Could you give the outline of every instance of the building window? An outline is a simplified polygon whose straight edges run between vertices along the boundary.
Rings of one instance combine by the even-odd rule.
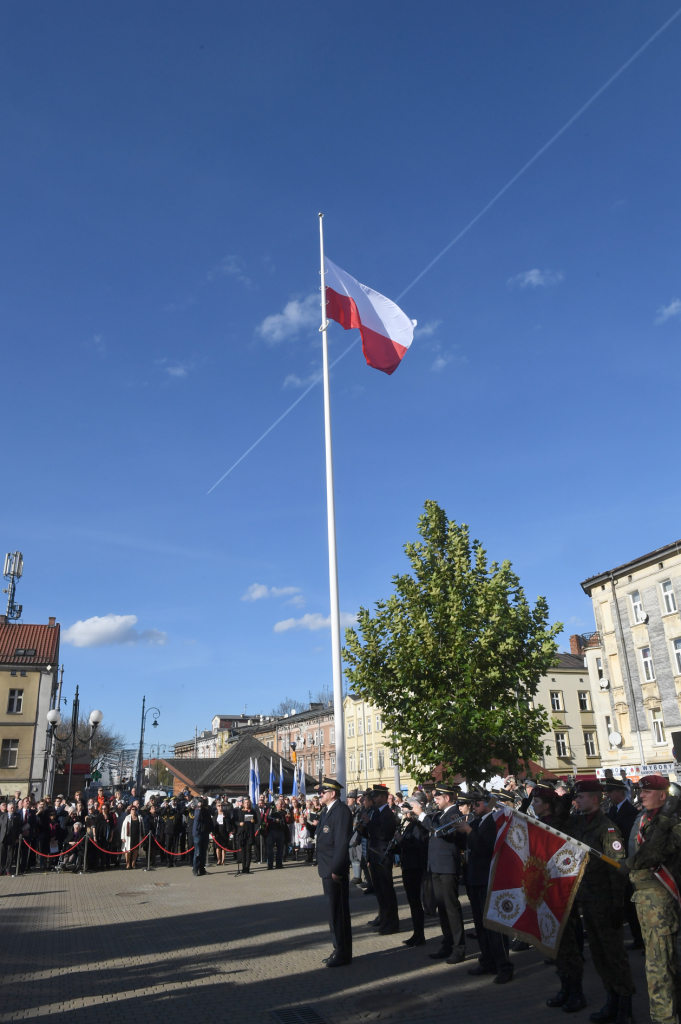
[[[379,771],[385,768],[385,753],[383,748],[379,748],[377,756],[378,766]]]
[[[597,658],[596,663],[597,671],[599,680],[603,678],[604,674],[602,662],[602,658]]]
[[[336,761],[335,756],[330,756],[330,774],[336,774]],[[353,771],[354,769],[354,757],[353,759]]]
[[[584,732],[584,742],[587,757],[593,757],[597,756],[595,737],[595,732]]]
[[[580,711],[585,712],[589,712],[591,709],[589,695],[589,691],[579,691],[578,694],[579,705]]]
[[[632,606],[634,622],[639,623],[644,621],[645,615],[641,599],[640,592],[637,590],[630,594]]]
[[[655,677],[653,661],[650,647],[645,647],[641,649],[641,657],[643,666],[645,681],[654,681]]]
[[[330,744],[335,744],[335,728],[331,727],[330,730],[330,741],[329,739]]]
[[[366,731],[369,735],[372,731],[372,722],[371,715],[369,714],[366,719]]]
[[[653,734],[653,740],[655,744],[665,744],[666,742],[664,727],[664,723],[661,709],[656,709],[651,712],[651,718]]]
[[[0,767],[5,768],[15,768],[17,765],[19,740],[3,739],[0,757]]]
[[[673,643],[675,659],[676,664],[675,669],[675,674],[681,674],[681,639],[675,639]]]
[[[348,759],[349,765],[349,769],[352,774],[355,770],[355,753],[351,752]],[[332,765],[335,765],[335,758],[331,758]],[[332,767],[332,771],[336,770]]]
[[[381,716],[377,714],[376,717],[376,731],[382,731],[383,727],[382,720]]]
[[[567,739],[567,734],[562,732],[555,733],[556,749],[556,753],[558,757],[568,758],[569,754],[569,751]]]
[[[323,769],[322,764],[319,758],[316,758],[315,763],[315,771],[317,775],[318,775],[323,772]]]
[[[364,752],[360,751],[359,754],[359,770],[364,772],[365,766]]]
[[[359,717],[358,716],[357,723],[357,733],[358,737],[363,735],[363,718]]]
[[[307,741],[308,745],[312,745],[312,733],[308,731],[307,736]],[[315,733],[315,745],[316,743],[316,735]]]
[[[371,748],[368,752],[368,769],[373,771],[374,765],[373,761],[374,763],[373,751]]]
[[[398,766],[398,755],[395,749],[391,748],[390,751],[389,762],[389,766],[393,768]]]
[[[354,720],[349,720],[348,723],[348,736],[349,738],[354,737],[355,733],[354,726]]]
[[[551,709],[554,711],[562,711],[563,709],[562,696],[561,691],[550,691]]]
[[[9,692],[7,710],[7,714],[21,714],[23,710],[23,689],[10,689]]]
[[[661,587],[662,591],[665,610],[666,613],[671,613],[677,611],[675,596],[673,589],[672,581],[669,580],[662,583]]]

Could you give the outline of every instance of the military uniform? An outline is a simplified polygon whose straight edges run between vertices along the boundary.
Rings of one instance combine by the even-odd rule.
[[[681,825],[676,817],[670,817],[658,810],[642,812],[632,828],[629,844],[630,879],[635,889],[633,897],[641,928],[646,954],[646,969],[651,1019],[658,1024],[676,1024],[679,1001],[679,984],[681,980],[676,948],[676,942],[679,929],[679,903],[652,871],[664,865],[678,880],[681,857]],[[662,790],[668,788],[668,780],[656,775],[643,778],[641,788]]]
[[[429,955],[431,959],[447,959],[449,963],[462,962],[465,958],[465,942],[463,916],[458,893],[461,870],[461,855],[459,846],[465,846],[465,838],[454,834],[444,837],[430,834],[427,867],[431,875],[434,895],[442,931],[442,946],[439,952]],[[451,804],[442,811],[431,814],[420,815],[420,820],[431,829],[437,828],[460,816],[460,812],[455,804]],[[434,790],[436,794],[458,795],[455,787],[439,786]]]
[[[375,807],[370,813],[366,827],[367,841],[367,863],[372,883],[379,906],[379,915],[372,923],[382,933],[388,934],[399,931],[399,913],[392,875],[393,855],[386,852],[397,829],[397,819],[386,802],[380,807]],[[374,792],[387,791],[386,786],[374,786]]]
[[[335,792],[336,797],[333,803],[324,807],[316,830],[318,874],[321,878],[328,905],[330,929],[334,938],[334,952],[326,962],[329,968],[351,964],[352,954],[352,940],[349,901],[349,842],[352,831],[352,815],[350,809],[340,799],[341,785],[335,781],[322,784],[320,793],[330,789]]]

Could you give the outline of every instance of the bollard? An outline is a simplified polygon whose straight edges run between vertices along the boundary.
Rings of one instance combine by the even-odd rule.
[[[20,873],[21,848],[22,846],[22,838],[20,835],[17,847],[17,857],[16,864],[15,873],[14,877],[18,877]]]
[[[88,859],[88,846],[89,838],[86,833],[84,843],[83,864],[81,874],[88,873],[87,861]]]
[[[152,843],[153,839],[151,831],[149,832],[148,839],[147,861],[147,865],[144,871],[150,871],[155,870],[152,865],[151,861]]]

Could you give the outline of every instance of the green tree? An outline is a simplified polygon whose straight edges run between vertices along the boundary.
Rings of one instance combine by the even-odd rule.
[[[477,539],[471,543],[468,527],[449,520],[435,501],[427,501],[417,526],[423,540],[404,545],[413,573],[393,576],[395,592],[387,601],[377,601],[375,617],[364,607],[358,613],[358,630],[346,629],[346,675],[356,693],[380,708],[386,728],[391,730],[405,767],[418,778],[425,779],[440,765],[446,778],[459,773],[470,780],[480,780],[502,762],[512,771],[541,754],[541,737],[550,725],[544,709],[531,706],[540,678],[554,663],[561,624],[548,625],[548,602],[541,596],[531,608],[510,562],[488,564],[486,553]]]

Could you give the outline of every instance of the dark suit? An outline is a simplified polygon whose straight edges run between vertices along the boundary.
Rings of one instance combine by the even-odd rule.
[[[494,819],[491,813],[482,820],[479,816],[469,823],[473,832],[466,834],[468,885],[468,891],[480,952],[479,963],[482,968],[500,975],[513,975],[513,967],[510,962],[508,952],[508,939],[506,935],[485,928],[483,924],[484,910],[487,896],[490,869],[497,833]]]
[[[427,865],[428,851],[428,831],[420,822],[416,821],[408,824],[400,839],[399,853],[404,888],[410,907],[415,938],[420,939],[424,937],[425,914],[421,898],[421,888]]]
[[[611,806],[606,814],[618,828],[622,835],[625,850],[628,850],[630,836],[639,812],[627,798],[618,806]],[[635,904],[631,902],[634,891],[633,885],[628,879],[624,899],[624,911],[634,941],[637,947],[643,948],[643,940]]]
[[[193,873],[197,874],[201,874],[205,872],[205,864],[210,834],[213,828],[213,817],[210,807],[202,807],[196,809],[193,821],[193,842],[194,846]]]
[[[428,848],[428,869],[431,873],[434,894],[443,935],[443,948],[461,955],[465,955],[465,942],[463,918],[458,892],[459,877],[461,872],[461,858],[458,843],[464,844],[463,839],[455,833],[447,837],[431,836]],[[450,805],[444,811],[425,816],[423,823],[428,827],[436,828],[459,816],[460,812],[455,805]]]
[[[352,958],[352,939],[349,900],[349,842],[353,827],[352,813],[346,804],[337,799],[330,807],[326,806],[322,812],[316,829],[318,873],[323,882],[324,892],[327,898],[330,929],[334,938],[334,947],[340,957],[348,961]],[[340,876],[340,882],[333,880],[332,875]]]
[[[387,848],[397,829],[397,820],[389,805],[385,804],[380,808],[375,808],[371,811],[366,828],[367,836],[367,864],[379,906],[378,928],[399,928],[398,906],[392,877],[393,855],[385,856]]]

